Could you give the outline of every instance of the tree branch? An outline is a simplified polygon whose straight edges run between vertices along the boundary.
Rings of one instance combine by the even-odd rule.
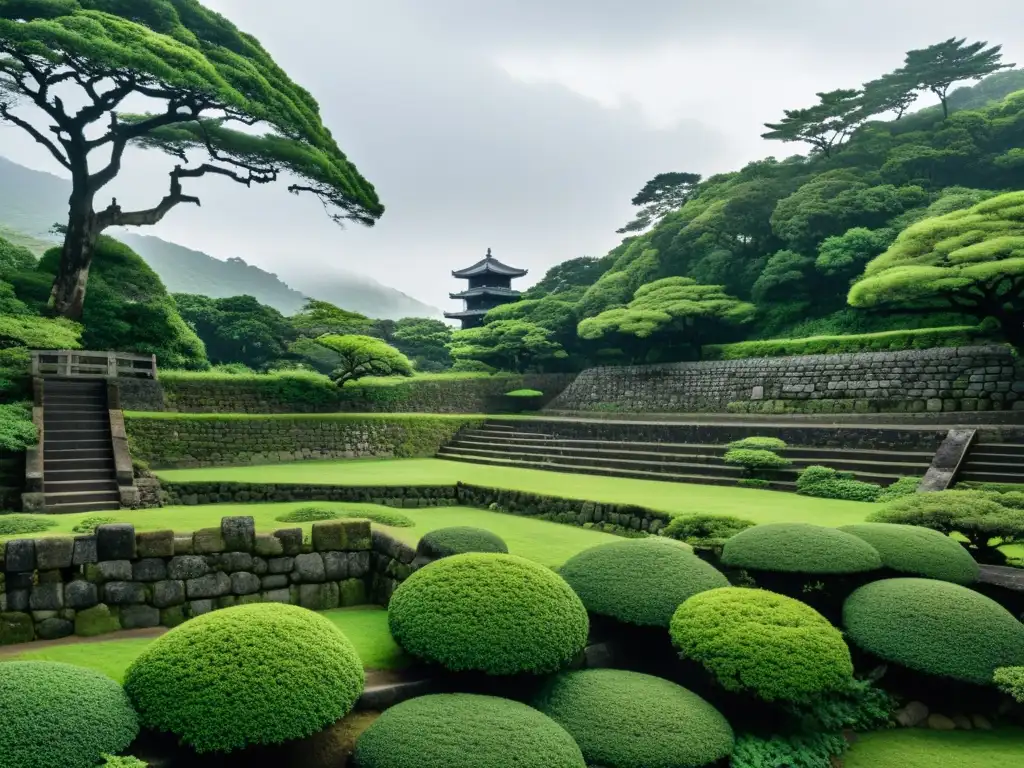
[[[71,166],[70,161],[52,141],[28,122],[10,112],[8,103],[4,102],[0,102],[0,117],[9,122],[17,126],[31,135],[36,141],[44,146],[62,166],[70,170]]]

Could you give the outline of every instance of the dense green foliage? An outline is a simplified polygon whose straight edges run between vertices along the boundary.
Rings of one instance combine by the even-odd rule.
[[[174,301],[182,317],[204,343],[209,361],[215,365],[230,363],[240,363],[256,371],[285,356],[287,345],[293,336],[292,328],[287,319],[278,311],[262,304],[249,295],[215,299],[202,295],[174,294]]]
[[[104,755],[105,761],[102,768],[147,768],[148,763],[132,756],[122,756]]]
[[[1009,508],[998,503],[997,496],[985,491],[969,490],[948,490],[912,495],[899,499],[872,513],[868,519],[873,522],[892,523],[921,526],[946,534],[957,533],[968,539],[969,544],[977,559],[987,562],[1000,559],[997,547],[1007,544],[1024,542],[1024,510]]]
[[[863,539],[879,553],[884,567],[912,575],[962,584],[970,584],[977,580],[980,568],[967,551],[956,541],[936,531],[916,526],[882,523],[862,523],[838,527],[840,530]]]
[[[461,361],[475,361],[513,372],[523,372],[544,362],[563,359],[567,356],[560,344],[553,339],[554,332],[535,323],[517,319],[492,321],[483,326],[453,332],[449,348],[451,356],[457,363]]]
[[[1004,608],[989,598],[960,585],[929,579],[904,578],[878,581],[859,588],[847,598],[843,608],[843,623],[851,642],[878,657],[924,673],[985,685],[991,684],[996,668],[1024,665],[1024,625]]]
[[[383,340],[363,335],[328,335],[317,337],[317,343],[338,355],[338,363],[329,376],[341,387],[347,383],[368,376],[411,376],[413,372],[412,364],[407,357]]]
[[[57,526],[57,522],[47,517],[32,515],[0,515],[0,535],[5,536],[30,534],[43,532]]]
[[[553,678],[533,701],[534,706],[565,728],[579,746],[588,765],[610,768],[702,768],[728,756],[733,750],[733,731],[726,719],[710,704],[696,694],[667,680],[640,673],[611,669],[592,669],[563,673]]]
[[[586,764],[578,746],[564,729],[545,715],[521,703],[496,697],[467,694],[439,694],[418,697],[389,708],[357,739],[354,759],[359,768],[404,768],[409,765],[421,768],[585,768]]]
[[[139,731],[138,721],[125,692],[118,683],[99,672],[71,665],[48,662],[5,662],[0,669],[0,751],[4,768],[92,768],[101,762],[103,754],[121,752],[132,743]]]
[[[365,519],[383,525],[394,527],[412,527],[416,524],[412,519],[398,511],[377,508],[343,509],[335,509],[311,506],[297,508],[279,515],[273,518],[279,522],[292,523],[300,523],[342,519]]]
[[[797,492],[803,495],[821,498],[841,499],[854,501],[875,502],[883,492],[879,485],[854,479],[853,473],[837,471],[831,468],[813,464],[802,471],[797,480]]]
[[[117,518],[112,516],[102,515],[92,515],[79,520],[72,528],[72,532],[83,534],[92,534],[99,525],[104,525],[118,522]]]
[[[726,446],[730,449],[735,450],[749,449],[754,450],[780,451],[786,448],[787,444],[784,440],[775,437],[753,436],[731,442]]]
[[[782,469],[791,465],[791,461],[777,454],[772,450],[749,448],[731,448],[724,456],[724,463],[742,467],[751,472],[755,472]]]
[[[661,531],[661,535],[684,542],[692,546],[701,547],[710,547],[721,546],[727,539],[748,528],[754,526],[755,522],[728,515],[702,514],[674,516],[667,526]]]
[[[418,551],[432,559],[473,552],[488,553],[508,553],[508,547],[501,537],[485,529],[468,526],[458,526],[436,529],[423,535],[418,544]]]
[[[154,641],[132,664],[125,674],[125,688],[144,726],[172,733],[200,752],[228,752],[257,744],[276,744],[307,737],[348,714],[362,692],[365,679],[362,664],[352,644],[332,622],[310,610],[283,604],[268,603],[233,607],[196,617]]]
[[[883,503],[888,503],[897,499],[915,494],[922,481],[922,477],[900,477],[897,481],[881,489],[876,501]]]
[[[825,335],[803,338],[748,341],[722,345],[709,345],[704,347],[704,358],[710,360],[730,360],[751,358],[822,354],[836,354],[962,346],[983,341],[992,336],[992,331],[974,326],[957,326],[959,327],[900,330],[861,334],[839,335]]]
[[[722,563],[730,567],[767,571],[813,574],[844,574],[868,571],[880,568],[882,563],[879,553],[869,544],[854,535],[832,528],[802,523],[775,523],[755,526],[740,532],[726,541],[722,553]]]
[[[634,625],[667,627],[677,607],[691,596],[706,590],[727,586],[728,582],[724,575],[692,553],[689,548],[658,538],[639,538],[603,544],[583,551],[568,560],[558,571],[582,600],[588,611]]]
[[[998,668],[995,672],[993,679],[996,685],[1004,692],[1008,694],[1012,697],[1019,703],[1024,703],[1024,666]]]
[[[889,249],[867,265],[863,279],[853,285],[849,295],[850,304],[856,307],[884,307],[890,310],[911,312],[953,310],[982,319],[996,318],[1009,341],[1024,350],[1024,192],[1012,192],[986,200],[966,209],[923,220],[904,230]]]
[[[474,670],[496,675],[509,675],[522,672],[541,673],[555,671],[573,659],[584,648],[590,628],[585,607],[566,582],[552,571],[522,558],[506,554],[470,553],[440,559],[418,570],[399,586],[388,605],[389,621],[393,637],[409,654],[455,671]]]
[[[749,692],[766,701],[805,701],[825,692],[842,690],[852,682],[853,664],[842,634],[812,608],[794,599],[762,590],[727,587],[697,594],[681,605],[671,620],[670,634],[682,657],[700,662],[726,690]]]
[[[26,407],[19,404],[0,404],[0,450],[14,452],[23,451],[25,448],[36,444],[38,440],[37,430],[32,420],[31,411]]]

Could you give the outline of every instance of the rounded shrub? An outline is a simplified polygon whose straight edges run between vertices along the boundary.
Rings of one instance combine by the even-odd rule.
[[[722,553],[722,563],[726,566],[753,570],[816,574],[844,574],[877,570],[882,564],[880,555],[870,544],[851,534],[832,528],[802,523],[773,523],[754,526],[742,531],[726,541]]]
[[[0,663],[0,763],[6,768],[92,768],[101,763],[104,754],[122,752],[132,743],[139,731],[137,717],[122,687],[107,676],[86,668],[52,662],[27,661]]]
[[[473,552],[490,553],[508,553],[508,547],[502,538],[491,532],[480,528],[466,526],[455,526],[430,531],[421,538],[417,548],[419,554],[435,559],[460,554]]]
[[[853,668],[850,653],[841,633],[820,614],[809,606],[794,599],[764,590],[728,587],[698,594],[681,605],[672,618],[670,635],[681,656],[699,662],[727,690],[749,692],[766,701],[804,701],[824,692],[842,690],[851,683]]]
[[[338,628],[323,616],[296,606],[268,603],[234,607],[199,616],[177,627],[152,643],[129,667],[124,678],[126,690],[144,726],[175,734],[198,752],[227,752],[251,745],[274,744],[307,737],[349,713],[364,687],[363,666],[352,644]]]
[[[293,523],[298,523],[324,521],[339,519],[363,519],[383,525],[394,527],[415,527],[415,522],[408,516],[396,511],[385,509],[331,509],[320,507],[302,507],[279,515],[274,519],[280,522]]]
[[[343,514],[338,510],[313,506],[306,506],[289,511],[276,516],[275,520],[281,522],[298,523],[334,520],[340,518]]]
[[[930,579],[902,578],[877,581],[859,588],[848,597],[843,607],[843,622],[850,640],[859,647],[883,659],[920,672],[984,685],[992,683],[995,670],[1001,667],[1024,665],[1024,624],[992,599],[959,585]]]
[[[395,590],[387,609],[392,637],[411,655],[457,671],[478,671],[496,675],[552,672],[562,667],[584,649],[590,628],[586,611],[580,599],[560,576],[544,567],[520,557],[494,553],[467,553],[436,560],[415,572]]]
[[[58,521],[39,516],[10,514],[12,515],[0,515],[0,535],[20,535],[44,532],[56,526]]]
[[[612,542],[587,549],[570,558],[558,571],[579,596],[588,611],[633,625],[667,627],[677,607],[692,595],[711,589],[727,586],[729,582],[722,573],[671,539],[647,538]]]
[[[549,717],[522,703],[491,696],[457,693],[428,695],[408,700],[386,710],[357,740],[354,757],[359,768],[515,768],[587,768],[580,749],[567,732]]]
[[[775,437],[753,436],[734,441],[728,444],[726,448],[733,449],[745,449],[775,451],[786,449],[788,444],[783,440]]]
[[[964,547],[949,537],[930,529],[906,525],[878,523],[863,523],[841,526],[839,530],[852,534],[865,541],[877,550],[885,567],[907,574],[967,585],[977,580],[980,568]]]
[[[723,457],[724,463],[741,466],[751,471],[783,469],[791,465],[791,461],[769,450],[762,449],[732,448]]]
[[[73,533],[84,534],[93,534],[96,528],[102,525],[113,524],[118,522],[117,518],[112,516],[98,515],[92,515],[81,519],[71,529]]]
[[[729,538],[747,528],[753,527],[756,523],[752,521],[728,515],[701,514],[675,516],[662,531],[663,536],[682,541],[693,546],[720,546]]]
[[[1024,704],[1024,666],[1006,667],[997,669],[994,674],[993,679],[998,688],[1018,702]]]
[[[734,744],[733,731],[726,719],[709,703],[696,694],[668,680],[635,672],[611,669],[592,669],[563,673],[549,682],[534,701],[534,706],[565,728],[579,746],[588,765],[610,768],[698,768],[715,763],[731,754]]]

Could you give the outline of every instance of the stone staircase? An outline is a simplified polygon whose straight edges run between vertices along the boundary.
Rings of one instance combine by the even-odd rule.
[[[437,452],[439,458],[472,463],[679,482],[732,485],[745,476],[744,470],[724,463],[725,443],[648,442],[640,439],[583,439],[559,435],[557,431],[531,431],[528,422],[523,425],[488,421],[481,428],[464,430]],[[819,464],[854,473],[856,478],[886,486],[905,476],[923,477],[929,466],[935,451],[885,448],[867,450],[830,447],[792,447],[779,452],[792,461],[792,467],[777,473],[773,487],[792,490],[800,470],[811,465]]]
[[[44,436],[43,447],[45,509],[51,513],[115,510],[121,507],[110,428],[106,382],[93,380],[46,379],[43,391]]]
[[[1020,443],[987,442],[981,441],[975,443],[969,450],[957,478],[960,482],[1014,484],[1024,485],[1024,438]]]

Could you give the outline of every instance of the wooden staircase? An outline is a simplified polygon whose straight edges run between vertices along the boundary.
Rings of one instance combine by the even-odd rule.
[[[44,434],[43,449],[44,479],[43,488],[46,512],[55,513],[112,510],[120,508],[120,494],[116,474],[107,397],[107,383],[103,380],[47,378],[43,390],[43,406]]]

